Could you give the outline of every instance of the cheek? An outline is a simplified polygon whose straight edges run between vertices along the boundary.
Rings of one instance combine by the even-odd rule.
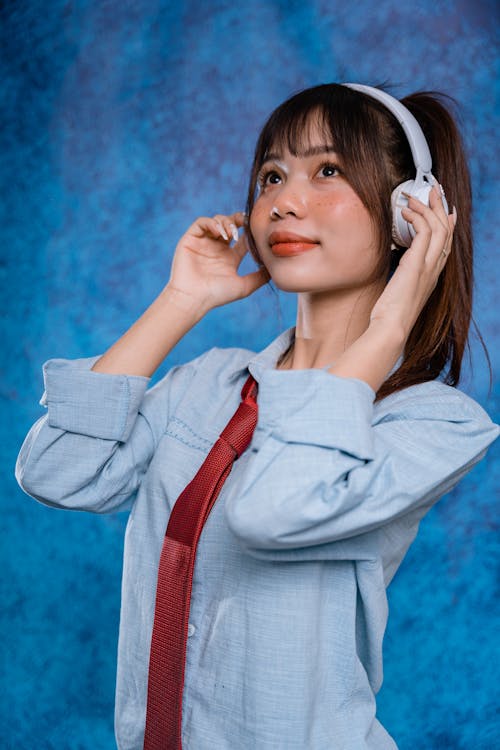
[[[357,197],[350,199],[340,201],[334,197],[326,197],[326,196],[316,201],[316,211],[324,217],[326,227],[329,223],[333,232],[341,231],[353,236],[366,235],[373,237],[374,233],[373,223],[369,213],[365,207]]]
[[[337,216],[358,218],[364,215],[368,217],[368,211],[357,197],[347,198],[343,196],[341,200],[335,195],[321,197],[314,202],[318,209],[327,211],[331,214]]]
[[[250,217],[249,222],[250,229],[255,238],[256,238],[266,225],[268,218],[269,211],[267,207],[258,202],[256,202],[254,206]]]

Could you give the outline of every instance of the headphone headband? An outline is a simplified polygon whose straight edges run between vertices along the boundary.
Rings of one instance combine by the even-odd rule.
[[[402,209],[406,207],[408,203],[406,196],[408,194],[417,198],[425,204],[429,205],[430,190],[437,181],[431,171],[432,167],[432,159],[429,147],[424,134],[420,125],[411,112],[398,100],[380,89],[360,84],[346,83],[342,85],[358,91],[381,102],[397,119],[402,127],[410,146],[416,172],[415,179],[407,180],[394,188],[391,195],[392,221],[392,236],[397,245],[404,247],[409,247],[416,232],[411,223],[405,220],[402,214]],[[444,210],[448,213],[448,205],[443,194],[442,199]]]
[[[405,133],[410,146],[414,162],[417,172],[421,172],[426,176],[431,174],[432,164],[432,160],[429,148],[425,137],[420,125],[412,113],[396,98],[381,90],[367,85],[348,83],[341,84],[364,93],[371,97],[380,101],[395,115],[402,127]]]

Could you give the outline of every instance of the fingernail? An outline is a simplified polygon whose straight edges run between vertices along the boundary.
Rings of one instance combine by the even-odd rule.
[[[218,227],[219,225],[221,235],[222,235],[225,240],[227,240],[229,239],[226,232],[221,224],[217,222]]]
[[[235,224],[231,223],[230,225],[232,233],[232,236],[235,242],[238,241],[238,230]]]
[[[443,197],[445,197],[445,192],[443,187],[439,182],[439,188]]]

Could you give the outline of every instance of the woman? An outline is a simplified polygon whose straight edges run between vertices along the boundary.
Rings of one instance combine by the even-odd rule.
[[[332,83],[305,90],[285,101],[267,120],[257,144],[245,213],[197,218],[178,243],[166,287],[136,323],[102,356],[76,360],[53,359],[44,364],[45,391],[42,402],[49,410],[31,429],[17,459],[16,476],[25,491],[46,505],[101,513],[131,509],[126,531],[117,675],[115,729],[119,750],[144,748],[149,665],[160,554],[174,504],[237,409],[249,373],[258,385],[258,418],[249,446],[235,462],[205,522],[197,548],[190,603],[180,731],[184,750],[352,750],[397,748],[394,739],[375,717],[375,697],[383,681],[382,644],[388,613],[386,589],[417,532],[420,520],[483,456],[500,431],[479,404],[456,388],[471,315],[472,273],[469,178],[459,134],[450,114],[437,98],[421,92],[402,100],[421,124],[431,150],[434,176],[445,185],[452,212],[446,212],[442,190],[436,182],[425,202],[413,197],[393,206],[408,238],[392,228],[391,194],[396,186],[415,177],[414,155],[406,132],[388,107],[368,92]],[[297,325],[283,332],[259,354],[243,348],[213,348],[184,365],[174,366],[160,382],[147,390],[149,378],[179,340],[211,309],[249,295],[270,279],[282,290],[297,292]],[[260,269],[241,277],[236,271],[249,249]]]

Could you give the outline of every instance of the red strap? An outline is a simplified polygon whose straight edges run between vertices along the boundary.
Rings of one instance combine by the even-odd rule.
[[[181,750],[182,704],[187,637],[192,581],[197,544],[205,522],[236,459],[245,451],[251,440],[257,421],[258,409],[256,399],[259,385],[250,374],[241,391],[242,401],[215,443],[195,476],[179,496],[171,512],[160,557],[149,668],[144,750]]]

